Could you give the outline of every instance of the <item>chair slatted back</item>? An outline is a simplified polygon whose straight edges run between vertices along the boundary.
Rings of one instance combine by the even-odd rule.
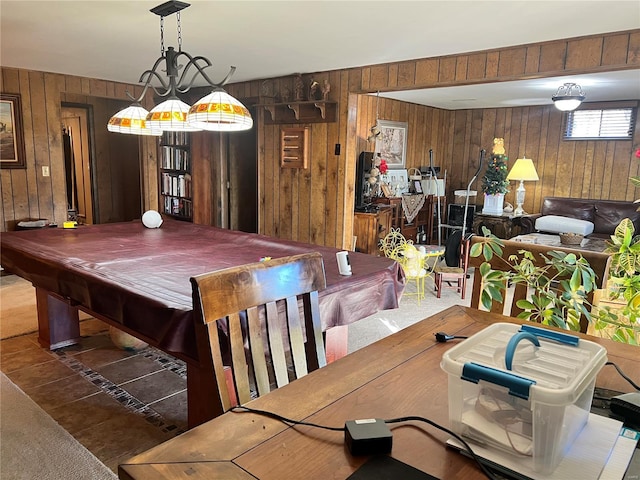
[[[609,273],[611,259],[610,255],[604,253],[584,250],[578,250],[570,248],[527,243],[508,240],[502,240],[504,245],[502,258],[508,261],[512,255],[516,255],[519,260],[524,256],[518,252],[524,249],[534,254],[535,266],[545,266],[544,260],[540,255],[548,256],[549,251],[559,251],[577,254],[586,260],[596,274],[596,288],[605,288]],[[527,298],[527,287],[518,283],[513,290],[513,296],[505,299],[504,305],[494,301],[491,308],[491,312],[503,313],[515,317],[523,311],[515,304],[519,300]],[[481,305],[480,301],[482,277],[477,269],[485,262],[483,255],[469,258],[469,265],[476,268],[473,284],[471,307],[479,309]],[[495,256],[489,262],[493,270],[507,271],[511,270],[510,264]],[[472,245],[483,241],[481,236],[476,236],[471,239]],[[581,322],[581,331],[586,332],[587,325],[584,317]],[[594,291],[586,295],[589,303],[593,302]]]
[[[211,357],[223,412],[235,405],[235,399],[241,404],[251,400],[252,383],[258,396],[289,383],[290,379],[302,377],[311,371],[326,365],[326,359],[318,301],[318,292],[326,287],[322,254],[314,252],[249,264],[204,274],[191,278],[196,326],[204,329],[208,342]],[[225,378],[225,362],[232,370],[233,385],[228,385]]]
[[[445,261],[450,258],[458,257],[458,266],[449,266],[446,264],[438,263],[434,269],[434,275],[435,287],[437,291],[437,297],[440,298],[444,284],[453,281],[457,282],[454,287],[461,293],[461,298],[465,299],[467,272],[469,264],[470,243],[473,235],[465,235],[464,239],[462,238],[461,231],[455,231],[447,241],[445,255]],[[458,255],[451,255],[452,248],[458,250]]]

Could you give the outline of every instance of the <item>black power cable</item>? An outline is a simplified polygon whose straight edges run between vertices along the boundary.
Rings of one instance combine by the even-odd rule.
[[[462,444],[473,460],[477,463],[484,474],[491,480],[497,480],[497,477],[488,469],[466,441],[460,436],[454,432],[424,417],[416,416],[409,416],[385,420],[383,421],[388,424],[412,421],[418,421],[426,423],[452,436]],[[300,425],[329,430],[345,432],[345,427],[336,427],[321,425],[309,422],[294,420],[272,412],[248,407],[240,405],[230,408],[229,411],[239,413],[248,412],[257,414],[271,418],[282,422],[290,426],[295,426]],[[604,365],[611,365],[615,367],[619,374],[633,386],[636,390],[640,390],[637,384],[630,379],[614,362],[608,362]],[[442,332],[435,333],[437,342],[445,342],[453,339],[466,337],[449,335]]]
[[[417,416],[409,416],[394,419],[384,420],[385,423],[398,423],[412,421],[420,421],[426,423],[451,435],[462,444],[469,454],[478,464],[487,477],[492,480],[498,480],[485,466],[466,441],[456,433],[426,418]],[[294,420],[272,412],[252,408],[244,406],[231,407],[230,410],[237,413],[249,412],[265,416],[282,422],[290,426],[302,425],[334,431],[345,431],[345,427],[335,427],[316,424],[308,422]]]

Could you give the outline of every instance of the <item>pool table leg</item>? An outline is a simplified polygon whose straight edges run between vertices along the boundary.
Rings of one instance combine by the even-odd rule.
[[[52,350],[78,343],[80,336],[79,318],[78,309],[70,304],[62,298],[55,296],[48,291],[40,287],[36,287],[36,301],[39,331],[38,340],[41,346]]]

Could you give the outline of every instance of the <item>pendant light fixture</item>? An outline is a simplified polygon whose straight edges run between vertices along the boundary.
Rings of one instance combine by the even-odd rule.
[[[559,87],[556,93],[552,97],[552,99],[556,108],[562,111],[572,111],[579,107],[581,103],[585,100],[586,96],[580,86],[574,83],[566,83]]]
[[[135,101],[132,105],[117,113],[109,120],[107,128],[111,132],[145,135],[161,135],[163,131],[238,131],[252,128],[253,122],[250,112],[242,103],[224,91],[223,87],[229,80],[236,69],[232,66],[227,76],[219,83],[214,83],[203,70],[213,64],[204,56],[194,57],[182,49],[180,11],[191,5],[177,0],[172,0],[149,10],[160,17],[161,55],[155,62],[152,68],[143,72],[139,80],[145,86],[140,96],[136,99],[127,92],[128,96]],[[180,100],[177,95],[187,93],[199,75],[212,88],[212,92],[191,106]],[[173,47],[164,48],[164,18],[175,13],[177,18],[178,44],[177,52]],[[140,105],[149,88],[153,89],[157,96],[168,98],[148,112]],[[163,65],[167,79],[163,78],[157,71]],[[181,60],[186,61],[184,67],[177,62]],[[157,81],[161,86],[152,85],[152,80]],[[195,69],[189,80],[187,75]]]

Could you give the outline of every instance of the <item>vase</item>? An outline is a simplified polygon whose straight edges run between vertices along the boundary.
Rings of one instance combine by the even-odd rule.
[[[484,203],[482,213],[490,215],[502,215],[503,211],[504,198],[504,194],[488,194],[484,193]]]

